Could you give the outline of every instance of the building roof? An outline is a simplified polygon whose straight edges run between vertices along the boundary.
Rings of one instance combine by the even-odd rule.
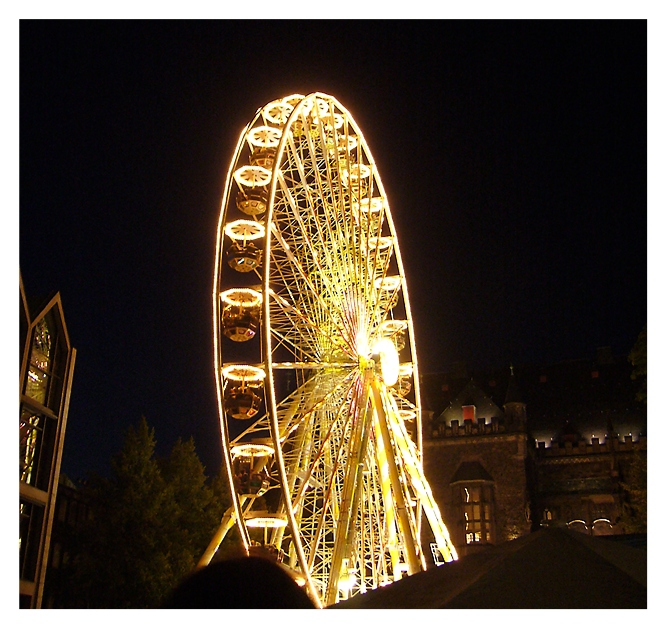
[[[593,537],[561,528],[543,528],[536,532],[408,577],[392,584],[351,598],[332,607],[337,608],[485,608],[500,609],[647,608],[647,551],[602,537]]]
[[[549,442],[557,437],[565,425],[574,426],[584,439],[588,440],[594,436],[604,439],[610,430],[621,437],[630,434],[634,437],[647,434],[647,406],[635,398],[639,383],[631,379],[632,367],[626,357],[609,358],[606,351],[599,359],[575,360],[553,364],[515,366],[513,378],[509,368],[479,370],[466,373],[457,372],[432,374],[423,377],[424,402],[429,404],[437,423],[458,419],[462,425],[462,402],[470,398],[468,386],[472,385],[475,393],[470,397],[477,402],[477,417],[504,415],[502,408],[509,400],[525,403],[528,430],[536,440]],[[488,410],[492,403],[498,410]]]
[[[476,410],[476,417],[481,418],[485,418],[489,420],[493,417],[500,417],[503,413],[501,409],[483,389],[477,385],[472,378],[462,389],[454,399],[452,399],[448,406],[439,416],[438,421],[450,424],[452,420],[458,420],[461,425],[463,424],[463,406],[475,406]]]
[[[493,481],[492,477],[479,461],[466,461],[461,463],[451,480],[450,483],[465,481]]]

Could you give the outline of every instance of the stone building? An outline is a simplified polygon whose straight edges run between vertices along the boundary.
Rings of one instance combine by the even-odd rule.
[[[425,472],[459,555],[463,556],[492,545],[520,537],[542,526],[566,526],[596,535],[640,532],[646,501],[647,416],[645,404],[636,400],[636,383],[631,378],[631,367],[626,358],[613,358],[604,350],[593,360],[581,360],[552,365],[471,373],[459,370],[424,379],[424,405],[432,408],[429,429],[424,429],[424,462]]]

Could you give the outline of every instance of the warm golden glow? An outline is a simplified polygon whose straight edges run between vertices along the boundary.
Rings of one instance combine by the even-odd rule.
[[[378,249],[383,251],[393,245],[393,237],[383,236],[385,237],[372,237],[368,239],[368,248],[372,250]]]
[[[262,294],[254,290],[247,288],[232,288],[221,293],[220,296],[223,301],[231,306],[247,308],[258,307],[263,302]]]
[[[335,113],[331,116],[328,116],[324,118],[326,131],[330,133],[342,127],[344,123],[344,118],[340,113]]]
[[[287,524],[287,516],[285,515],[272,514],[266,511],[252,511],[244,517],[246,526],[253,528],[284,528]]]
[[[242,443],[234,446],[230,449],[232,456],[237,457],[272,456],[274,453],[274,449],[271,445],[260,443]]]
[[[222,367],[222,374],[224,378],[232,381],[253,382],[259,382],[264,380],[266,376],[265,372],[262,368],[249,365],[237,364]]]
[[[405,364],[400,364],[399,371],[399,375],[402,377],[408,377],[412,375],[413,373],[413,365],[408,363],[403,363]]]
[[[358,145],[358,140],[356,136],[350,135],[339,134],[337,137],[337,142],[338,150],[343,153],[347,151],[352,152]]]
[[[270,183],[272,175],[271,171],[261,166],[244,166],[235,171],[234,178],[239,185],[250,188],[266,186]]]
[[[278,146],[282,133],[280,129],[268,126],[260,126],[252,129],[248,134],[248,142],[253,146],[261,148],[274,148]]]
[[[353,205],[354,209],[358,210],[360,208],[361,212],[368,214],[379,214],[384,210],[385,204],[383,197],[374,197],[370,199],[366,197],[359,202],[355,202]]]
[[[407,321],[401,320],[387,320],[380,325],[379,330],[382,335],[389,336],[402,331],[406,330],[408,326]]]
[[[284,125],[295,106],[289,102],[289,98],[279,100],[275,101],[266,106],[263,111],[265,118],[270,122],[278,126]]]
[[[342,171],[342,180],[344,185],[348,186],[357,184],[359,180],[363,181],[369,177],[371,172],[369,167],[364,164],[352,164],[350,168]]]
[[[412,410],[401,410],[400,409],[399,414],[402,420],[406,422],[415,420],[416,418],[416,412]]]
[[[380,291],[391,292],[396,290],[400,288],[401,284],[401,276],[388,276],[377,278],[374,282],[374,286]]]
[[[227,224],[224,231],[232,240],[249,241],[258,239],[264,237],[265,233],[265,229],[262,224],[251,220],[240,219]]]
[[[380,369],[384,383],[388,386],[392,386],[397,382],[399,374],[399,358],[396,347],[392,341],[386,338],[382,338],[374,343],[372,350],[372,355],[378,355],[380,360]]]

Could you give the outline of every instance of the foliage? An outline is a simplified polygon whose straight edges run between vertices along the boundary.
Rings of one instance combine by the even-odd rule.
[[[624,492],[623,509],[621,516],[621,521],[627,533],[647,533],[647,452],[636,449],[632,453],[631,457],[622,463],[622,477],[621,486]]]
[[[69,567],[70,594],[65,602],[68,607],[108,608],[156,608],[182,578],[190,573],[212,537],[227,504],[219,500],[224,497],[222,490],[208,482],[192,441],[177,441],[166,459],[156,460],[154,431],[143,417],[138,425],[128,430],[122,449],[112,460],[112,474],[110,478],[94,477],[85,489],[94,517],[81,531],[75,551],[76,559]]]
[[[631,351],[628,357],[633,367],[631,378],[639,383],[639,388],[636,396],[638,401],[642,401],[647,404],[647,325],[645,325]]]

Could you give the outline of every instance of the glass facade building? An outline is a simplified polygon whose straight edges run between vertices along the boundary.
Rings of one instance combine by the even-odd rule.
[[[20,433],[19,452],[20,522],[19,531],[20,608],[40,608],[41,604],[59,476],[76,351],[70,344],[59,294],[36,306],[30,306],[20,280],[20,349],[19,416]]]

